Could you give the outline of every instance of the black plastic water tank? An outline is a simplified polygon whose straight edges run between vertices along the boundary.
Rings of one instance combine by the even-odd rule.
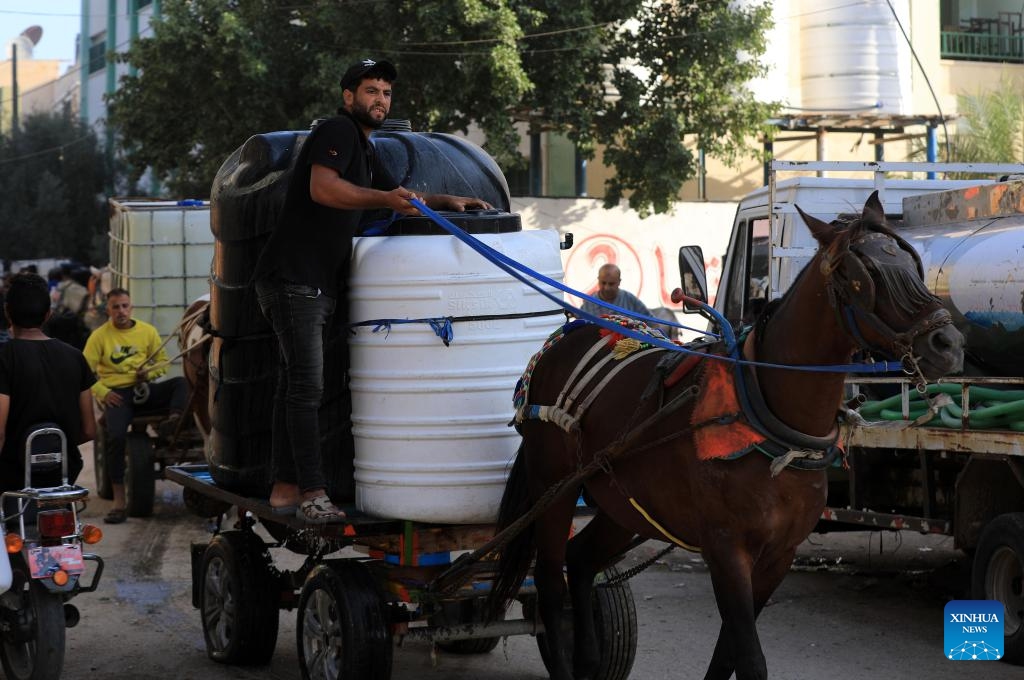
[[[260,253],[277,223],[297,156],[309,132],[286,131],[252,136],[222,164],[211,189],[211,228],[215,237],[210,316],[214,336],[210,356],[210,410],[212,429],[205,455],[215,482],[229,489],[252,495],[266,495],[272,482],[271,434],[278,348],[270,327],[258,307],[252,275]],[[417,193],[439,193],[478,197],[490,203],[496,210],[458,215],[447,214],[469,231],[519,230],[519,215],[509,215],[510,201],[507,184],[495,161],[481,148],[464,139],[446,134],[380,130],[370,137],[381,163],[399,184]],[[348,301],[339,299],[336,313],[325,339],[325,390],[320,412],[321,445],[328,490],[335,500],[347,501],[354,495],[351,407],[347,386],[348,356],[347,343]],[[392,224],[392,234],[417,233],[438,228],[424,218],[405,218]]]

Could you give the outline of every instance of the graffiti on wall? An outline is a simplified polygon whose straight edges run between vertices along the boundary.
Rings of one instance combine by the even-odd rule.
[[[681,309],[679,305],[671,301],[671,292],[679,286],[678,258],[678,246],[663,243],[657,238],[645,239],[641,242],[625,239],[609,232],[590,234],[577,240],[572,249],[563,252],[566,282],[570,287],[593,296],[597,290],[597,270],[605,264],[616,264],[622,272],[621,288],[635,294],[650,308],[664,307],[675,310]],[[705,261],[711,304],[713,304],[721,275],[721,255],[710,255],[705,248]],[[578,306],[582,300],[573,295],[569,301]]]

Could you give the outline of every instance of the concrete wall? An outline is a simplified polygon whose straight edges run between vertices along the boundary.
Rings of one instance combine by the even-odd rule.
[[[574,247],[562,252],[567,285],[592,295],[595,291],[597,270],[602,264],[615,263],[622,271],[622,288],[636,294],[649,308],[664,307],[679,309],[669,298],[671,291],[679,285],[678,250],[683,245],[700,245],[704,253],[709,285],[712,296],[717,289],[724,257],[736,208],[733,202],[679,202],[671,215],[660,215],[641,220],[636,213],[622,207],[605,210],[598,199],[550,199],[512,198],[512,211],[520,214],[524,228],[556,228],[563,236],[568,232],[573,233]]]

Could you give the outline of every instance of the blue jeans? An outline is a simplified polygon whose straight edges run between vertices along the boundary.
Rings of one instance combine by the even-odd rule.
[[[335,301],[314,287],[277,280],[259,280],[255,285],[260,308],[270,323],[278,340],[280,355],[278,377],[273,412],[272,454],[276,481],[297,484],[302,492],[327,488],[321,458],[319,412],[324,390],[324,334],[327,323],[335,308]]]

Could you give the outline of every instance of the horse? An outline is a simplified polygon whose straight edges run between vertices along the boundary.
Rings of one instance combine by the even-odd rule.
[[[496,617],[516,598],[533,562],[537,614],[543,625],[542,654],[551,680],[592,679],[600,662],[591,601],[594,578],[642,539],[669,541],[701,552],[709,572],[722,624],[705,678],[750,680],[767,678],[766,660],[757,635],[756,618],[789,570],[797,548],[813,530],[826,504],[828,466],[840,462],[838,414],[847,364],[856,351],[884,352],[917,374],[919,385],[962,368],[963,340],[940,301],[924,286],[921,262],[913,248],[888,226],[876,191],[856,218],[829,224],[799,212],[820,247],[786,294],[766,307],[741,344],[743,358],[757,365],[736,367],[722,360],[722,344],[711,347],[704,359],[683,361],[696,366],[674,383],[668,380],[663,357],[680,353],[624,343],[597,324],[574,322],[555,334],[533,360],[517,391],[526,393],[515,418],[523,439],[504,491],[496,529],[501,533],[518,520],[526,526],[501,547],[489,604]],[[579,491],[596,510],[591,521],[567,543]],[[572,641],[560,624],[566,591],[572,608]],[[815,365],[823,371],[792,370]],[[561,483],[564,493],[551,493]]]

